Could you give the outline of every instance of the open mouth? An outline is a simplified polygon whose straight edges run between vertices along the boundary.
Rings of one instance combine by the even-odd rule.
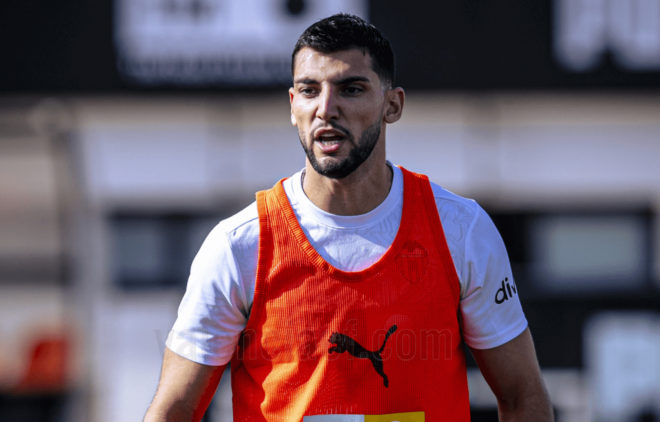
[[[316,143],[323,153],[334,153],[341,147],[341,143],[347,138],[341,131],[332,129],[330,130],[320,130],[315,139]]]
[[[317,139],[322,145],[326,146],[330,146],[339,144],[346,137],[336,134],[323,134]]]

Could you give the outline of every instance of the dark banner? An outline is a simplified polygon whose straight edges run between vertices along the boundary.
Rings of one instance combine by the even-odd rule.
[[[398,83],[406,89],[459,90],[597,88],[660,88],[660,0],[437,0],[433,1],[357,0],[115,0],[40,2],[33,0],[3,2],[0,18],[0,88],[1,92],[195,91],[280,88],[288,85],[289,55],[298,34],[311,22],[339,10],[367,17],[391,39],[398,59]]]

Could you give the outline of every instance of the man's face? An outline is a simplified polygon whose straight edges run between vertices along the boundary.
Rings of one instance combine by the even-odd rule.
[[[301,143],[314,170],[323,176],[338,179],[348,176],[368,158],[380,139],[385,101],[383,88],[379,76],[371,69],[371,58],[359,49],[353,49],[325,54],[306,47],[297,52],[294,70],[294,85],[290,90],[292,122],[298,129]]]

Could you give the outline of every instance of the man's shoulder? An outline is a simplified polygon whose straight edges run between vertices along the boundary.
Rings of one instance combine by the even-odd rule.
[[[256,201],[252,203],[237,213],[219,222],[214,231],[221,233],[226,236],[233,245],[236,242],[254,241],[258,240],[259,228],[259,224],[258,211]]]
[[[448,212],[453,212],[457,213],[467,220],[472,221],[478,212],[479,206],[475,200],[461,196],[452,192],[433,182],[431,182],[432,189],[437,208],[441,215]]]

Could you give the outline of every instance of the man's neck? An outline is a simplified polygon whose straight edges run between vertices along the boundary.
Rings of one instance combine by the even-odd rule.
[[[374,209],[385,200],[391,188],[393,176],[393,171],[384,159],[376,163],[365,163],[348,176],[342,179],[331,179],[315,172],[308,161],[305,170],[303,182],[303,189],[308,198],[321,209],[334,215],[358,215],[365,214]]]

